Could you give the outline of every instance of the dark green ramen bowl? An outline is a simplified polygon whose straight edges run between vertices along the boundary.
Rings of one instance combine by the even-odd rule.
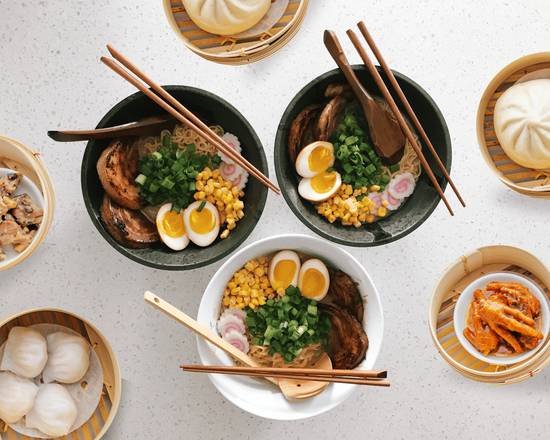
[[[295,167],[288,155],[288,139],[290,127],[294,119],[307,105],[324,102],[324,91],[329,84],[346,82],[339,68],[320,75],[304,87],[289,104],[282,117],[277,132],[274,155],[277,178],[286,202],[297,217],[314,232],[327,239],[340,244],[359,247],[377,246],[397,240],[409,234],[427,220],[440,201],[440,197],[423,170],[414,192],[399,209],[389,216],[374,223],[357,228],[350,226],[344,226],[337,222],[332,224],[316,212],[315,207],[312,203],[300,197],[298,190],[299,177],[295,171]],[[450,171],[452,155],[450,135],[442,114],[433,100],[418,84],[398,72],[394,72],[395,76],[446,168]],[[364,66],[354,66],[354,70],[365,87],[373,96],[381,96],[373,80]],[[441,186],[445,190],[446,182],[427,149],[423,146],[424,153]],[[384,73],[379,69],[384,79]],[[394,95],[397,103],[399,99]]]
[[[120,253],[137,262],[150,267],[166,270],[187,270],[208,265],[227,256],[242,244],[252,231],[259,220],[263,211],[267,196],[267,188],[251,176],[244,190],[244,216],[226,239],[218,239],[210,246],[202,248],[190,243],[187,248],[179,252],[173,251],[159,243],[153,247],[144,249],[131,249],[119,244],[108,232],[103,225],[100,214],[101,205],[104,194],[96,169],[97,162],[102,152],[109,144],[110,140],[98,140],[88,142],[84,153],[81,170],[81,183],[84,201],[88,212],[94,225],[105,240]],[[200,89],[184,86],[165,86],[165,89],[208,124],[219,125],[239,138],[242,148],[242,155],[267,176],[268,168],[266,157],[261,143],[253,128],[238,110],[220,97]],[[150,100],[143,93],[139,92],[128,97],[113,107],[100,121],[97,128],[114,126],[156,115],[162,114],[163,110]]]

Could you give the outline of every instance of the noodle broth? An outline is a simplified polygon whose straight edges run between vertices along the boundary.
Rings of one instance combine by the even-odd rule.
[[[261,366],[270,367],[305,368],[314,366],[324,353],[331,355],[331,331],[330,320],[324,309],[327,304],[338,304],[335,278],[344,276],[352,280],[348,275],[305,253],[284,250],[250,260],[234,273],[224,288],[217,325],[217,329],[220,335],[246,353]],[[320,340],[313,339],[301,345],[297,351],[292,351],[291,357],[286,349],[263,337],[258,338],[258,333],[255,325],[251,328],[251,315],[261,316],[264,308],[283,304],[275,317],[277,329],[286,329],[299,314],[293,315],[295,309],[290,309],[290,313],[284,317],[285,301],[289,295],[296,295],[295,290],[303,297],[303,292],[316,290],[307,287],[308,271],[313,270],[323,271],[324,266],[326,271],[325,287],[320,287],[319,277],[314,284],[319,289],[324,290],[316,300],[306,297],[299,307],[294,298],[289,302],[299,309],[306,308],[311,315],[305,315],[311,325],[306,331],[320,331]],[[297,266],[293,267],[298,276],[297,289],[292,283],[288,288],[278,287],[276,278],[285,276],[277,269],[291,270],[292,265],[288,264],[290,258],[296,258]],[[358,300],[361,304],[356,314],[358,323],[363,327],[363,301],[357,289]],[[313,265],[316,269],[306,269]],[[327,333],[322,333],[324,325]],[[310,272],[310,281],[314,278]],[[274,323],[266,318],[270,323],[268,327]],[[264,333],[270,332],[269,327]],[[235,328],[240,335],[235,334]],[[264,334],[263,327],[260,335]],[[305,320],[302,324],[309,324]]]

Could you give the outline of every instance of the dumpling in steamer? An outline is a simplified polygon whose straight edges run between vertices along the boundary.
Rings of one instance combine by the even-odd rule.
[[[4,354],[0,366],[0,370],[10,371],[24,378],[34,378],[41,374],[47,362],[47,350],[46,339],[38,332],[32,328],[22,327],[13,327],[10,331],[4,351]]]
[[[48,361],[43,373],[43,379],[44,383],[58,382],[68,384],[74,383],[80,381],[85,375],[89,368],[90,362],[90,345],[82,336],[78,335],[61,332],[57,332],[47,335],[48,353]]]
[[[55,437],[63,436],[68,434],[76,420],[78,413],[78,409],[72,397],[63,385],[57,384],[43,384],[39,389],[34,406],[31,411],[26,417],[26,428],[36,428],[47,435]]]
[[[251,28],[259,22],[268,11],[271,6],[271,0],[181,0],[184,6],[188,15],[198,27],[210,33],[220,35],[232,35],[242,32]]]
[[[537,79],[516,84],[505,91],[498,99],[494,111],[494,124],[496,135],[503,150],[513,161],[525,167],[536,169],[543,169],[550,168],[550,79]]]
[[[34,383],[28,379],[21,378],[10,372],[0,372],[0,419],[9,424],[16,423],[32,409],[38,391],[38,387]]]

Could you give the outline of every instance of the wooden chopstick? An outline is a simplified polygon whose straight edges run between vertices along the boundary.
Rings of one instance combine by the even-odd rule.
[[[241,166],[262,183],[279,195],[281,190],[247,160],[232,148],[220,137],[212,131],[209,127],[165,90],[153,81],[122,55],[111,47],[108,46],[109,51],[117,55],[118,61],[126,67],[140,79],[152,88],[150,89],[110,58],[104,57],[100,60],[120,76],[126,80],[182,123],[206,139]],[[153,90],[159,94],[154,93]]]
[[[212,365],[191,365],[187,364],[180,367],[184,369],[221,370],[244,372],[254,371],[266,374],[281,373],[293,375],[305,375],[328,376],[337,376],[346,377],[365,378],[382,379],[387,378],[387,371],[371,370],[357,370],[335,369],[294,368],[259,367],[251,367]]]
[[[441,160],[410,104],[391,70],[386,62],[363,21],[362,21],[357,24],[359,29],[375,56],[406,110],[408,115],[414,124],[435,160],[439,168],[446,178],[463,207],[467,206],[450,176],[445,166]]]
[[[183,371],[199,373],[237,375],[253,377],[267,377],[281,379],[299,380],[334,383],[339,383],[363,385],[387,387],[390,386],[389,381],[382,379],[355,378],[350,378],[339,376],[307,375],[290,374],[284,371],[276,373],[270,373],[260,372],[253,368],[250,368],[246,371],[233,370],[232,367],[203,369],[204,366],[181,366]],[[278,369],[281,370],[290,370],[288,369]]]
[[[433,185],[445,204],[450,214],[455,215],[440,185],[416,140],[404,118],[379,73],[361,44],[355,33],[350,29],[346,32],[352,42],[381,92],[397,120],[403,132],[411,144]]]

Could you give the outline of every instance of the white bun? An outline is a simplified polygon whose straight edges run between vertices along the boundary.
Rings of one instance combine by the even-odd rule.
[[[271,0],[181,0],[184,6],[188,15],[195,24],[202,29],[210,33],[218,35],[231,35],[239,33],[249,29],[255,25],[262,19],[269,9],[271,5]]]
[[[550,168],[550,79],[538,79],[516,84],[505,91],[497,101],[494,112],[494,124],[496,135],[503,150],[513,161],[527,168],[540,169]]]

